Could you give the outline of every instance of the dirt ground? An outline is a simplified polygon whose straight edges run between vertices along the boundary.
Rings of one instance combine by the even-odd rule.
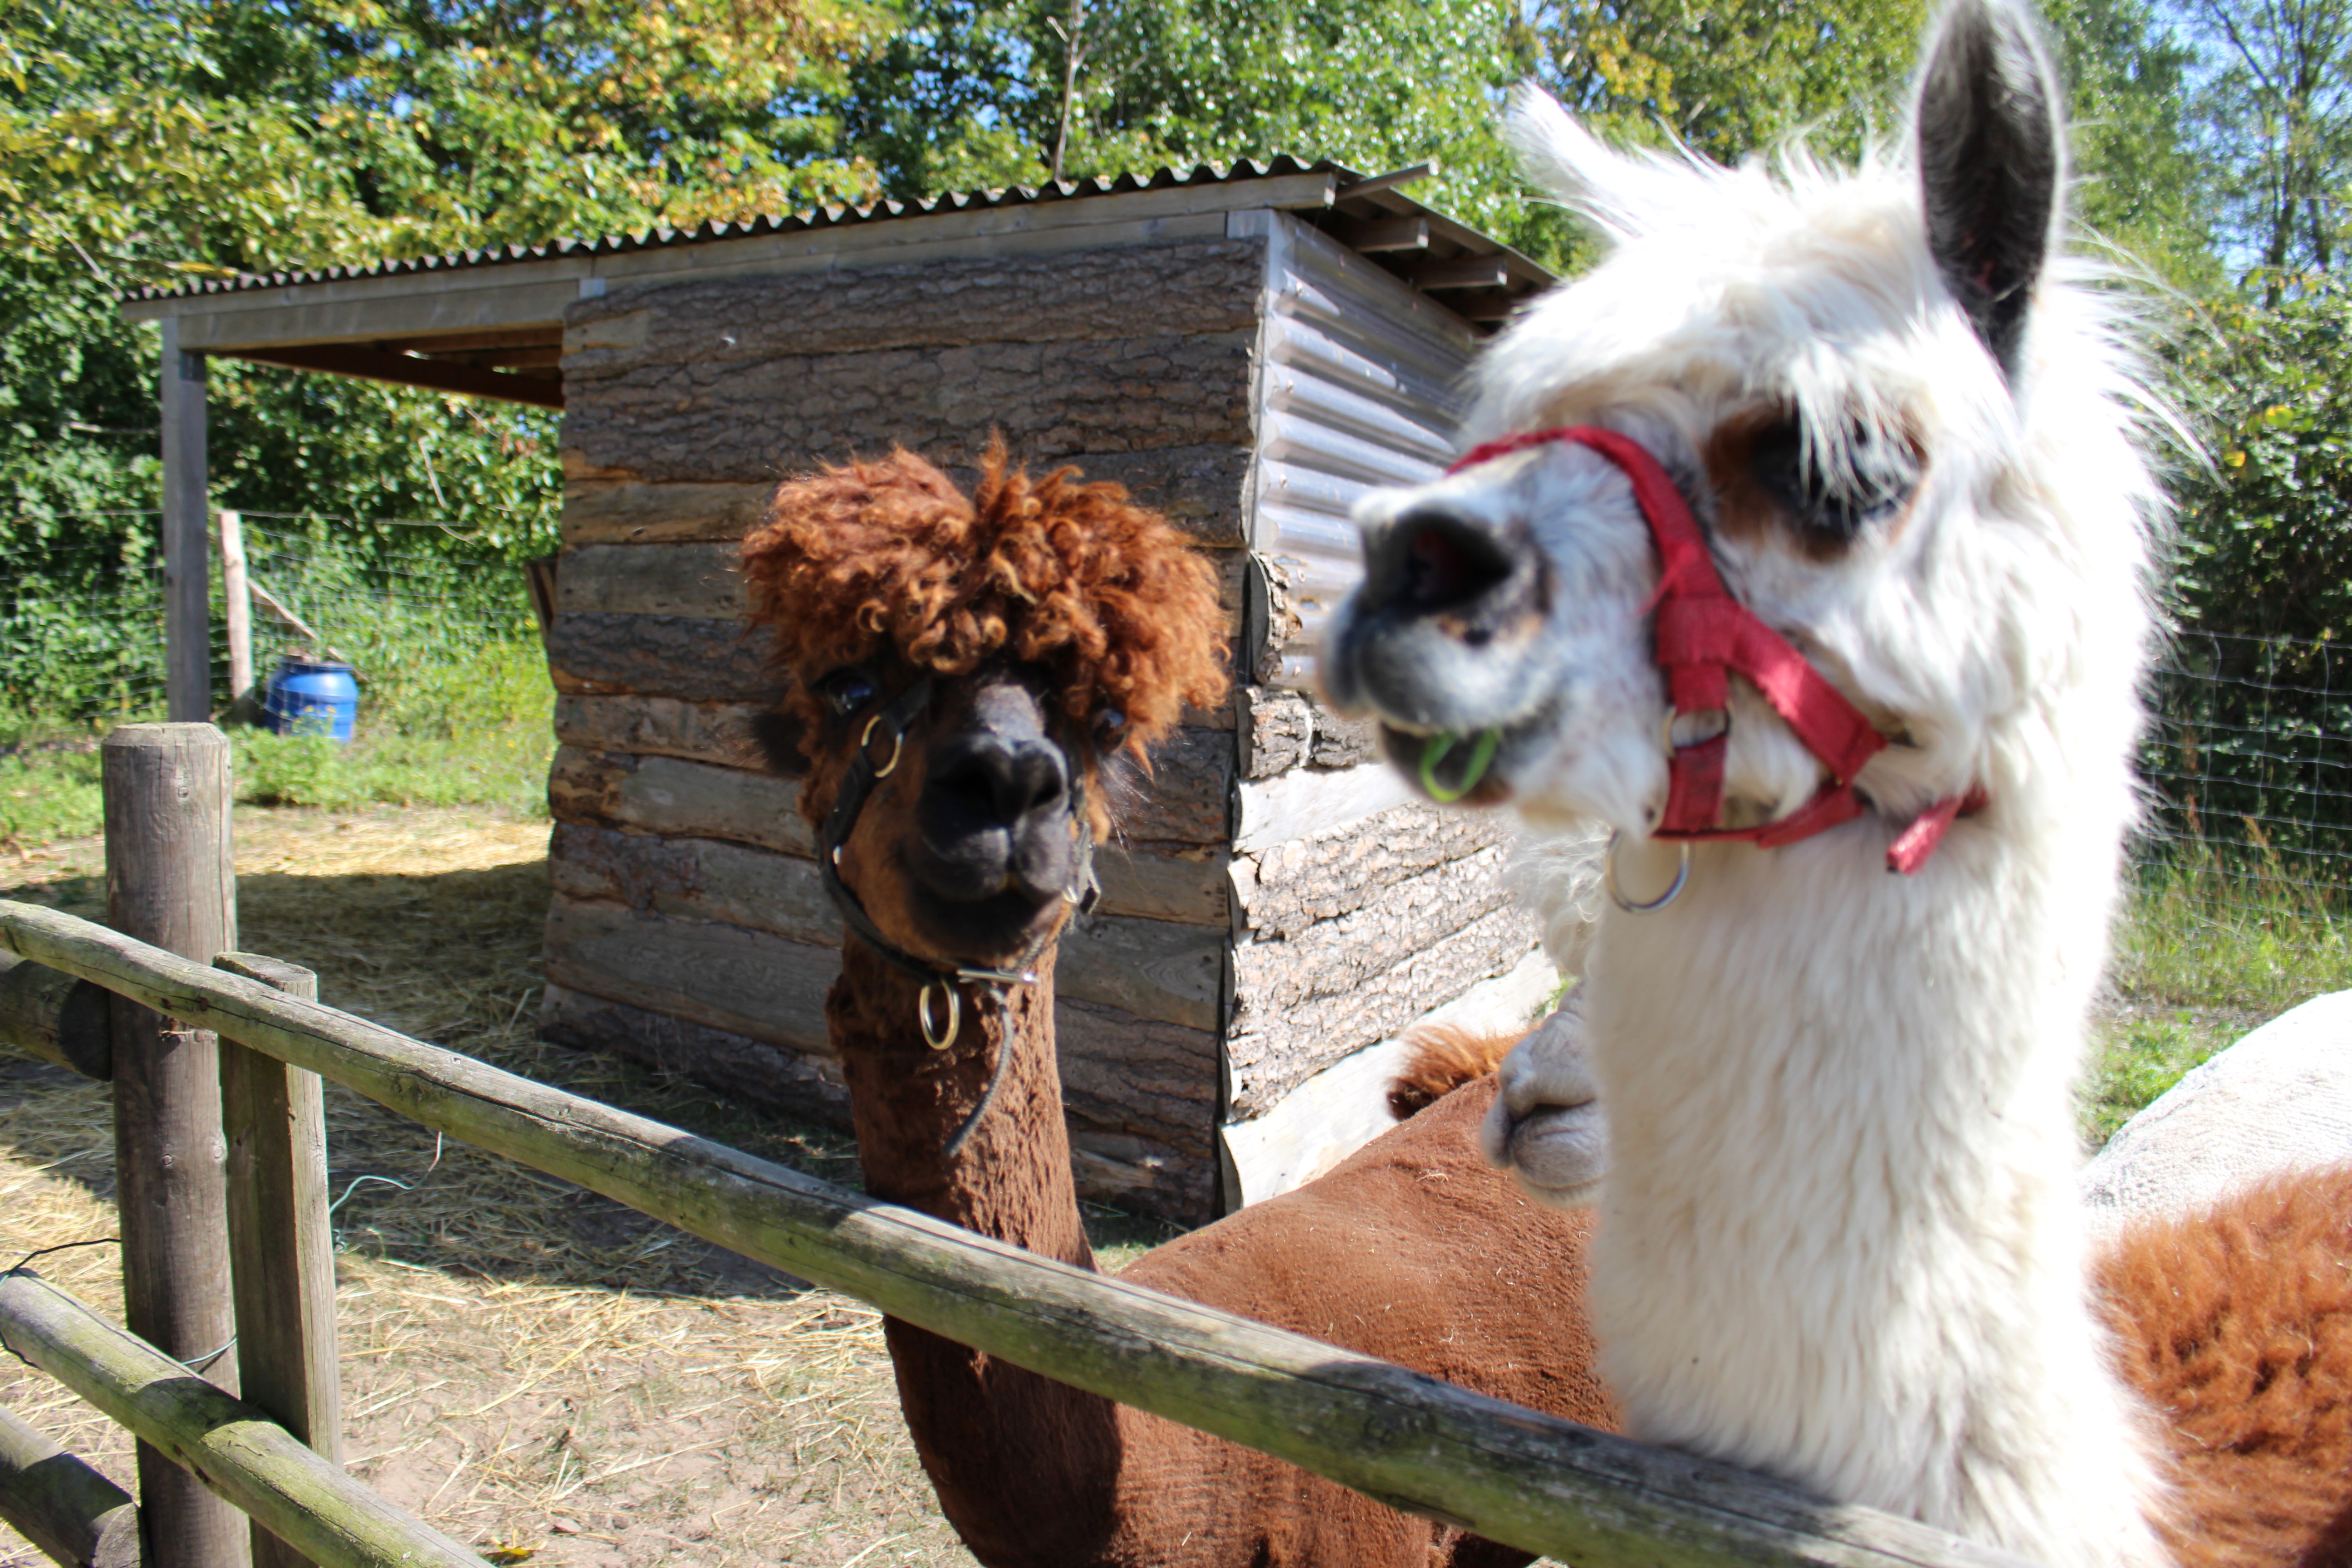
[[[573,1187],[451,1142],[329,1085],[329,1142],[336,1209],[346,1455],[352,1474],[498,1563],[581,1568],[751,1564],[971,1564],[935,1506],[901,1423],[876,1312],[854,1300],[809,1287]],[[754,1117],[697,1088],[535,1039],[547,824],[477,811],[415,809],[361,816],[242,810],[236,826],[241,947],[317,969],[324,1001],[435,1042],[854,1185],[856,1158],[842,1136]],[[56,1068],[0,1057],[0,1243],[10,1261],[39,1248],[114,1236],[109,1092]],[[129,1487],[128,1436],[37,1373],[0,1374],[0,1401]],[[103,903],[101,846],[79,840],[0,858],[0,894],[96,917]],[[121,1310],[115,1247],[92,1245],[43,1259],[42,1272],[110,1317]],[[1103,1216],[1113,1259],[1156,1237],[1145,1227]],[[47,1561],[0,1525],[0,1566],[29,1568]]]

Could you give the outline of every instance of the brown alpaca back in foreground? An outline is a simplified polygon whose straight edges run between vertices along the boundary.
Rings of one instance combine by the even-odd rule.
[[[1620,1420],[1614,1400],[1598,1376],[1582,1298],[1589,1211],[1563,1212],[1535,1204],[1478,1155],[1475,1132],[1496,1091],[1491,1076],[1472,1083],[1371,1142],[1317,1181],[1168,1243],[1128,1267],[1121,1278],[1412,1367],[1493,1396],[1613,1431]],[[1255,1451],[1234,1449],[1232,1464],[1203,1463],[1191,1449],[1223,1440],[1176,1427],[1176,1445],[1135,1444],[1119,1485],[1149,1516],[1133,1550],[1106,1553],[1114,1562],[1194,1561],[1194,1553],[1169,1552],[1162,1532],[1178,1519],[1203,1541],[1246,1542],[1271,1521],[1290,1520],[1300,1537],[1259,1562],[1451,1563],[1459,1567],[1526,1563],[1530,1554],[1421,1524],[1400,1533],[1397,1516],[1360,1495]]]
[[[2173,1467],[2178,1505],[2163,1533],[2183,1568],[2312,1568],[2352,1563],[2352,1165],[2257,1184],[2179,1219],[2144,1221],[2127,1227],[2099,1258],[2095,1277],[2118,1346],[2120,1368],[2158,1415]]]

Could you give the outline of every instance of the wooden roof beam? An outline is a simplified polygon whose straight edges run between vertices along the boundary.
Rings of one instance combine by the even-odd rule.
[[[396,384],[555,409],[564,406],[561,377],[530,376],[352,345],[290,345],[239,351],[228,356],[257,363]]]

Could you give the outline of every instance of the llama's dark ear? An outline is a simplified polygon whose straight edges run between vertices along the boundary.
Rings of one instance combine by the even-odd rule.
[[[807,763],[803,750],[804,729],[797,718],[779,709],[772,708],[756,713],[750,721],[751,733],[772,773],[795,778],[806,772]]]
[[[2064,155],[2056,83],[2036,26],[2018,0],[1958,0],[1948,7],[1933,30],[1919,83],[1914,124],[1928,244],[1947,285],[2012,383],[2034,286],[2056,238]]]

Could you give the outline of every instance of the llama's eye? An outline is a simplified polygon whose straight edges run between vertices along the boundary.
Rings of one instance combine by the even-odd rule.
[[[1098,746],[1105,750],[1115,748],[1124,737],[1128,722],[1125,713],[1116,708],[1107,706],[1097,712],[1093,723],[1095,738]]]
[[[878,685],[867,672],[856,667],[848,667],[832,671],[814,684],[817,696],[836,717],[849,717],[870,705],[878,693]]]
[[[1857,424],[1848,433],[1846,452],[1848,473],[1833,474],[1809,451],[1803,426],[1794,419],[1781,419],[1757,435],[1749,456],[1750,472],[1759,485],[1785,508],[1806,534],[1841,542],[1853,540],[1866,527],[1893,514],[1907,500],[1917,482],[1916,458],[1908,447],[1872,426]]]

